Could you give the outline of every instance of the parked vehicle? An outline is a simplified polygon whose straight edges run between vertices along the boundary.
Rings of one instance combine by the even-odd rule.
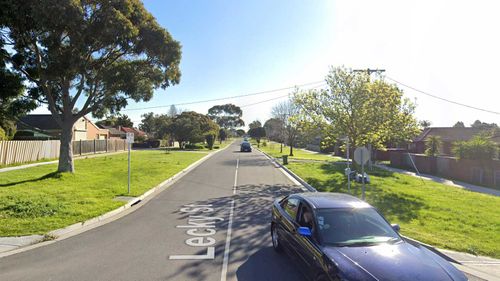
[[[272,210],[271,236],[274,249],[279,252],[284,251],[295,261],[306,276],[312,280],[467,280],[466,276],[438,254],[417,243],[405,239],[398,234],[399,225],[390,225],[387,221],[376,209],[360,199],[345,194],[310,192],[294,194],[274,202]]]
[[[251,152],[252,150],[251,144],[248,142],[242,142],[240,146],[240,152]]]

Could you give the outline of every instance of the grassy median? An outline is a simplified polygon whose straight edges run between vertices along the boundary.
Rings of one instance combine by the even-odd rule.
[[[112,200],[117,196],[138,196],[153,187],[205,156],[206,152],[173,152],[167,153],[162,150],[132,151],[131,171],[131,194],[127,195],[127,153],[122,154],[75,160],[75,174],[63,174],[55,173],[57,165],[53,164],[0,173],[0,236],[17,236],[35,234],[41,234],[98,216],[125,204],[126,203]]]
[[[378,169],[369,172],[372,182],[366,186],[366,200],[379,209],[390,222],[400,224],[402,234],[429,244],[439,247],[464,252],[500,258],[500,197],[482,194],[430,181],[424,181],[419,178]],[[302,161],[291,161],[287,167],[320,191],[339,192],[347,193],[347,181],[343,172],[346,166],[335,162],[340,159],[329,156],[328,161],[317,161],[317,156],[311,157],[311,161],[303,161],[307,158],[308,152],[297,149],[295,154],[299,156]],[[271,143],[261,149],[272,155],[279,154],[279,144],[273,147]],[[361,198],[361,184],[353,183],[352,188],[352,194]]]

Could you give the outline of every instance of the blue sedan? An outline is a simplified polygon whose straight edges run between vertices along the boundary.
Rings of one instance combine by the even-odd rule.
[[[398,233],[399,225],[390,225],[387,221],[376,209],[365,202],[356,198],[345,194],[316,192],[294,194],[274,202],[272,210],[271,236],[274,249],[279,252],[284,251],[294,260],[298,263],[304,274],[312,280],[462,280],[467,280],[466,276],[438,254],[418,244],[402,238]]]

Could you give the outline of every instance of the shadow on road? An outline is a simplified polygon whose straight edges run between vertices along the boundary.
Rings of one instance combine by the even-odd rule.
[[[282,281],[306,280],[295,267],[290,258],[283,254],[279,254],[274,251],[271,246],[268,247],[262,248],[248,258],[237,270],[236,275],[238,281],[250,281],[259,280]]]
[[[230,249],[230,256],[228,266],[228,280],[271,280],[275,281],[284,280],[304,280],[300,272],[286,255],[274,253],[270,237],[271,205],[276,198],[281,198],[291,193],[300,192],[299,188],[290,185],[278,185],[259,184],[255,185],[238,185],[238,193],[233,196],[214,198],[190,203],[201,205],[211,204],[216,211],[209,215],[225,219],[216,225],[218,230],[226,234],[228,223],[228,215],[231,202],[234,197],[235,205],[233,223],[233,230]],[[173,278],[179,274],[186,274],[192,280],[207,280],[209,272],[201,270],[203,261],[194,261],[180,267],[175,273],[165,278]],[[223,257],[225,240],[217,242],[215,250],[216,257]],[[174,211],[180,220],[186,219],[190,215],[178,211]],[[203,254],[202,250],[195,254]]]

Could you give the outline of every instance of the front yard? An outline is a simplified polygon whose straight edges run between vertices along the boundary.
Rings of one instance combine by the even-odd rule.
[[[138,196],[185,168],[192,163],[206,155],[206,152],[172,152],[168,154],[163,150],[132,151],[131,171],[131,194],[127,195],[127,153],[122,154],[75,160],[75,174],[56,174],[57,165],[53,164],[0,173],[0,236],[17,236],[35,234],[41,234],[98,216],[125,204],[125,202],[114,201],[115,196]]]
[[[421,241],[438,247],[476,254],[500,258],[500,197],[493,196],[472,192],[430,181],[423,181],[415,177],[375,169],[370,172],[371,184],[367,184],[366,201],[378,208],[390,222],[400,224],[402,234]],[[347,180],[343,172],[346,166],[335,161],[339,159],[329,156],[331,161],[291,161],[287,167],[320,191],[337,192],[347,193]],[[353,183],[352,188],[352,194],[361,198],[361,184]],[[267,152],[272,149],[270,144],[262,148]],[[274,148],[271,154],[279,153],[279,146]],[[300,155],[304,156],[306,152],[302,151]]]

